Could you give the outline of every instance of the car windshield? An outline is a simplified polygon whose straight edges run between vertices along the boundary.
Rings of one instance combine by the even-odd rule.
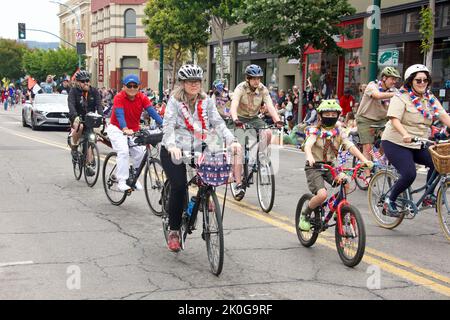
[[[36,95],[35,98],[35,104],[56,104],[60,105],[63,104],[67,104],[68,95],[60,95],[56,94],[54,95]]]

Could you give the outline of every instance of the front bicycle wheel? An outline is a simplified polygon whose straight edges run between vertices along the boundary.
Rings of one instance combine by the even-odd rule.
[[[165,175],[164,170],[159,159],[151,158],[147,163],[144,180],[144,188],[147,202],[152,212],[157,216],[162,216],[163,212],[163,203],[162,192],[166,178]]]
[[[265,157],[260,157],[259,162],[259,166],[257,174],[257,190],[258,200],[261,207],[263,211],[267,213],[270,212],[273,207],[275,195],[275,180],[273,170],[271,163],[269,159]]]
[[[335,236],[336,246],[339,256],[345,265],[349,267],[353,267],[359,264],[363,257],[365,251],[366,235],[363,220],[359,211],[356,207],[350,205],[342,207],[340,216],[342,225],[342,234],[339,229],[339,220],[335,228]]]
[[[242,178],[241,189],[245,190],[243,195],[238,193],[237,188],[237,183],[233,181],[230,185],[231,194],[236,201],[241,201],[244,197],[246,189],[247,184],[245,182],[248,176],[248,173],[247,164],[244,164],[241,176]]]
[[[203,233],[206,244],[208,259],[210,264],[211,270],[214,275],[219,276],[222,271],[224,258],[224,240],[222,220],[221,209],[216,193],[213,191],[207,197],[203,206],[203,216],[204,222]]]
[[[89,187],[93,187],[96,183],[98,179],[100,171],[100,156],[98,148],[96,144],[91,142],[88,145],[88,153],[87,151],[86,156],[89,160],[89,150],[92,154],[92,161],[89,162],[88,160],[85,161],[85,165],[84,172],[85,180],[87,184]]]
[[[450,181],[446,181],[440,188],[438,192],[437,199],[437,210],[440,224],[445,236],[450,242]]]
[[[316,241],[318,237],[320,230],[320,219],[319,208],[311,212],[310,216],[306,217],[307,221],[311,224],[311,228],[309,231],[305,231],[301,230],[299,225],[302,212],[308,205],[313,196],[312,194],[304,194],[300,199],[297,205],[295,218],[295,222],[296,232],[299,240],[302,245],[306,247],[311,247]]]
[[[384,208],[384,203],[387,197],[389,196],[391,188],[398,178],[394,173],[388,170],[379,170],[372,178],[369,184],[368,195],[369,208],[371,213],[375,219],[375,222],[380,226],[387,229],[393,229],[400,225],[405,216],[404,210],[404,206],[399,200],[397,204],[398,209],[402,212],[399,217],[391,217]],[[401,197],[405,197],[404,193]]]
[[[83,163],[82,158],[83,160],[82,150],[82,146],[83,145],[79,144],[76,151],[76,155],[73,155],[72,153],[72,158],[73,172],[76,180],[80,180],[83,172]]]
[[[117,169],[117,152],[112,152],[107,155],[103,165],[103,184],[105,193],[110,202],[114,205],[119,206],[126,200],[127,194],[123,192],[118,188]]]

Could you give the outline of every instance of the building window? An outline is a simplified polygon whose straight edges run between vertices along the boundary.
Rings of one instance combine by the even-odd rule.
[[[403,15],[401,13],[400,15],[384,16],[381,19],[381,35],[385,35],[398,34],[403,33],[404,25]]]
[[[140,66],[140,62],[138,58],[136,57],[124,57],[122,60],[122,78],[126,77],[127,75],[134,74],[139,76],[140,72],[139,71]]]
[[[250,54],[250,42],[248,41],[244,41],[246,42],[239,42],[237,45],[237,55],[246,55]]]
[[[412,13],[408,13],[406,17],[406,32],[418,32],[420,27],[420,13],[418,12],[410,12]]]
[[[351,24],[345,27],[347,28],[348,33],[345,37],[346,40],[350,40],[362,38],[363,37],[363,33],[364,25],[362,21],[361,23]]]
[[[450,25],[450,6],[446,5],[448,6],[443,7],[443,17],[442,26],[445,27],[449,27]]]
[[[124,19],[125,21],[124,26],[125,24],[125,38],[134,37],[136,37],[136,14],[135,10],[131,9],[129,9],[125,11]]]
[[[349,88],[352,90],[352,94],[359,99],[359,87],[361,83],[361,76],[362,64],[361,59],[362,53],[362,49],[355,49],[347,51],[345,55],[345,69],[344,84],[344,88]]]

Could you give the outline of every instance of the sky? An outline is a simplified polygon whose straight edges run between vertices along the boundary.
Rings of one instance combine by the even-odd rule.
[[[0,0],[3,8],[10,7],[6,10],[3,10],[0,19],[2,26],[0,29],[0,38],[18,39],[18,23],[21,22],[26,24],[26,29],[39,29],[53,33],[59,36],[59,19],[57,15],[59,9],[59,5],[49,2],[49,0],[11,0]],[[59,39],[51,35],[45,33],[26,30],[26,40],[46,42],[59,42]],[[8,2],[10,5],[5,7]]]

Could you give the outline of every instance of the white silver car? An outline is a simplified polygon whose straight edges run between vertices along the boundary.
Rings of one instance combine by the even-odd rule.
[[[70,127],[68,103],[67,100],[69,96],[60,94],[37,94],[34,99],[33,104],[28,101],[24,104],[22,112],[22,123],[24,127],[29,126],[34,130],[36,130],[40,127]]]

